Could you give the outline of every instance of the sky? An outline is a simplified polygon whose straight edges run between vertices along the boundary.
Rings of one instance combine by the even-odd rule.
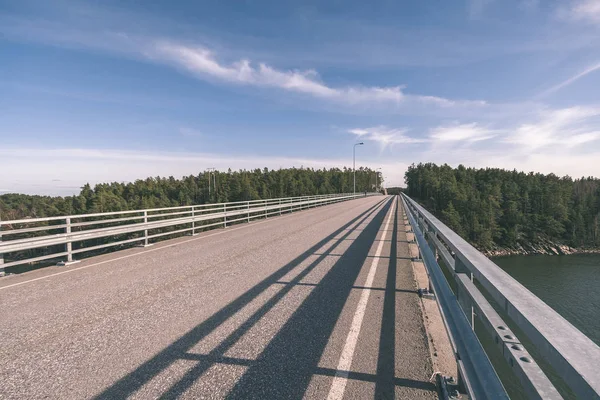
[[[405,169],[413,163],[430,162],[477,167],[495,167],[573,176],[600,176],[600,0],[538,1],[534,0],[398,1],[394,0],[214,1],[105,0],[101,2],[0,0],[0,193],[13,192],[54,195],[74,195],[85,182],[130,181],[151,176],[194,176],[212,166],[222,170],[298,167],[352,167],[353,147],[356,142],[356,165],[382,169],[386,186],[403,186]]]

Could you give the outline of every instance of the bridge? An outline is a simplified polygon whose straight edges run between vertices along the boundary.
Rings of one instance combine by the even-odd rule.
[[[439,398],[460,394],[474,398],[509,398],[494,354],[495,350],[526,398],[600,398],[599,347],[407,196],[369,196],[349,194],[305,197],[0,222],[0,261],[8,273],[21,266],[63,260],[60,264],[0,278],[0,398],[251,398],[264,399]]]

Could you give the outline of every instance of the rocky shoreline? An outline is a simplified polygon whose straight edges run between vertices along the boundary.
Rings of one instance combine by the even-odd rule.
[[[496,247],[491,249],[481,250],[488,257],[492,257],[518,255],[559,255],[582,254],[600,254],[600,248],[576,248],[566,245],[557,243],[547,240],[543,240],[536,244],[524,243],[520,243],[513,247]]]

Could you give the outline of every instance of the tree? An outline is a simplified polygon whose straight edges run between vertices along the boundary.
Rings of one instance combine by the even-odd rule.
[[[513,246],[523,241],[534,242],[545,238],[575,246],[600,246],[600,179],[585,177],[575,180],[567,176],[562,178],[552,174],[547,175],[489,168],[479,169],[467,168],[461,165],[455,168],[445,165],[440,166],[430,163],[409,166],[405,176],[407,194],[418,201],[472,243],[483,249],[496,245]]]

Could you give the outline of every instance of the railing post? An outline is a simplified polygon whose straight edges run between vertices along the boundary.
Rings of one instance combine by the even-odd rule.
[[[279,214],[281,217],[282,213],[282,202],[280,197],[279,202]]]
[[[71,227],[71,218],[67,216],[66,221],[66,226],[65,230],[67,242],[66,246],[67,256],[67,263],[71,263],[73,262],[72,253],[72,242],[70,241]]]
[[[265,212],[264,216],[265,214],[265,218],[268,218],[267,211],[267,201],[265,198],[264,202]]]
[[[5,275],[5,271],[3,267],[4,261],[4,254],[2,253],[0,253],[0,277],[4,276]],[[0,223],[0,244],[1,246],[2,240],[2,226]],[[1,209],[0,211],[0,221],[1,223]]]
[[[249,224],[250,220],[250,205],[248,200],[247,202],[247,221]]]
[[[226,203],[224,203],[223,206],[223,213],[224,217],[223,215],[224,220],[223,225],[224,223],[224,228],[228,227],[227,226],[226,211]]]
[[[436,261],[437,263],[438,255],[437,249],[435,243],[435,242],[431,236],[436,234],[433,231],[429,230],[424,230],[426,240],[433,254]],[[433,289],[430,277],[428,272],[428,291],[433,294]]]
[[[144,232],[144,247],[148,247],[149,246],[148,239],[148,231],[147,227],[148,219],[148,215],[146,210],[144,210],[144,222],[146,230],[145,228]]]
[[[195,206],[192,205],[192,236],[195,236]]]
[[[468,319],[469,319],[472,330],[474,330],[474,325],[475,315],[474,308],[472,304],[472,301],[467,294],[461,292],[462,285],[457,282],[457,290],[456,295],[457,299]],[[458,279],[457,274],[463,273],[470,277],[470,280],[473,281],[473,274],[465,267],[463,263],[459,258],[455,257],[455,271],[454,275],[455,279]]]

